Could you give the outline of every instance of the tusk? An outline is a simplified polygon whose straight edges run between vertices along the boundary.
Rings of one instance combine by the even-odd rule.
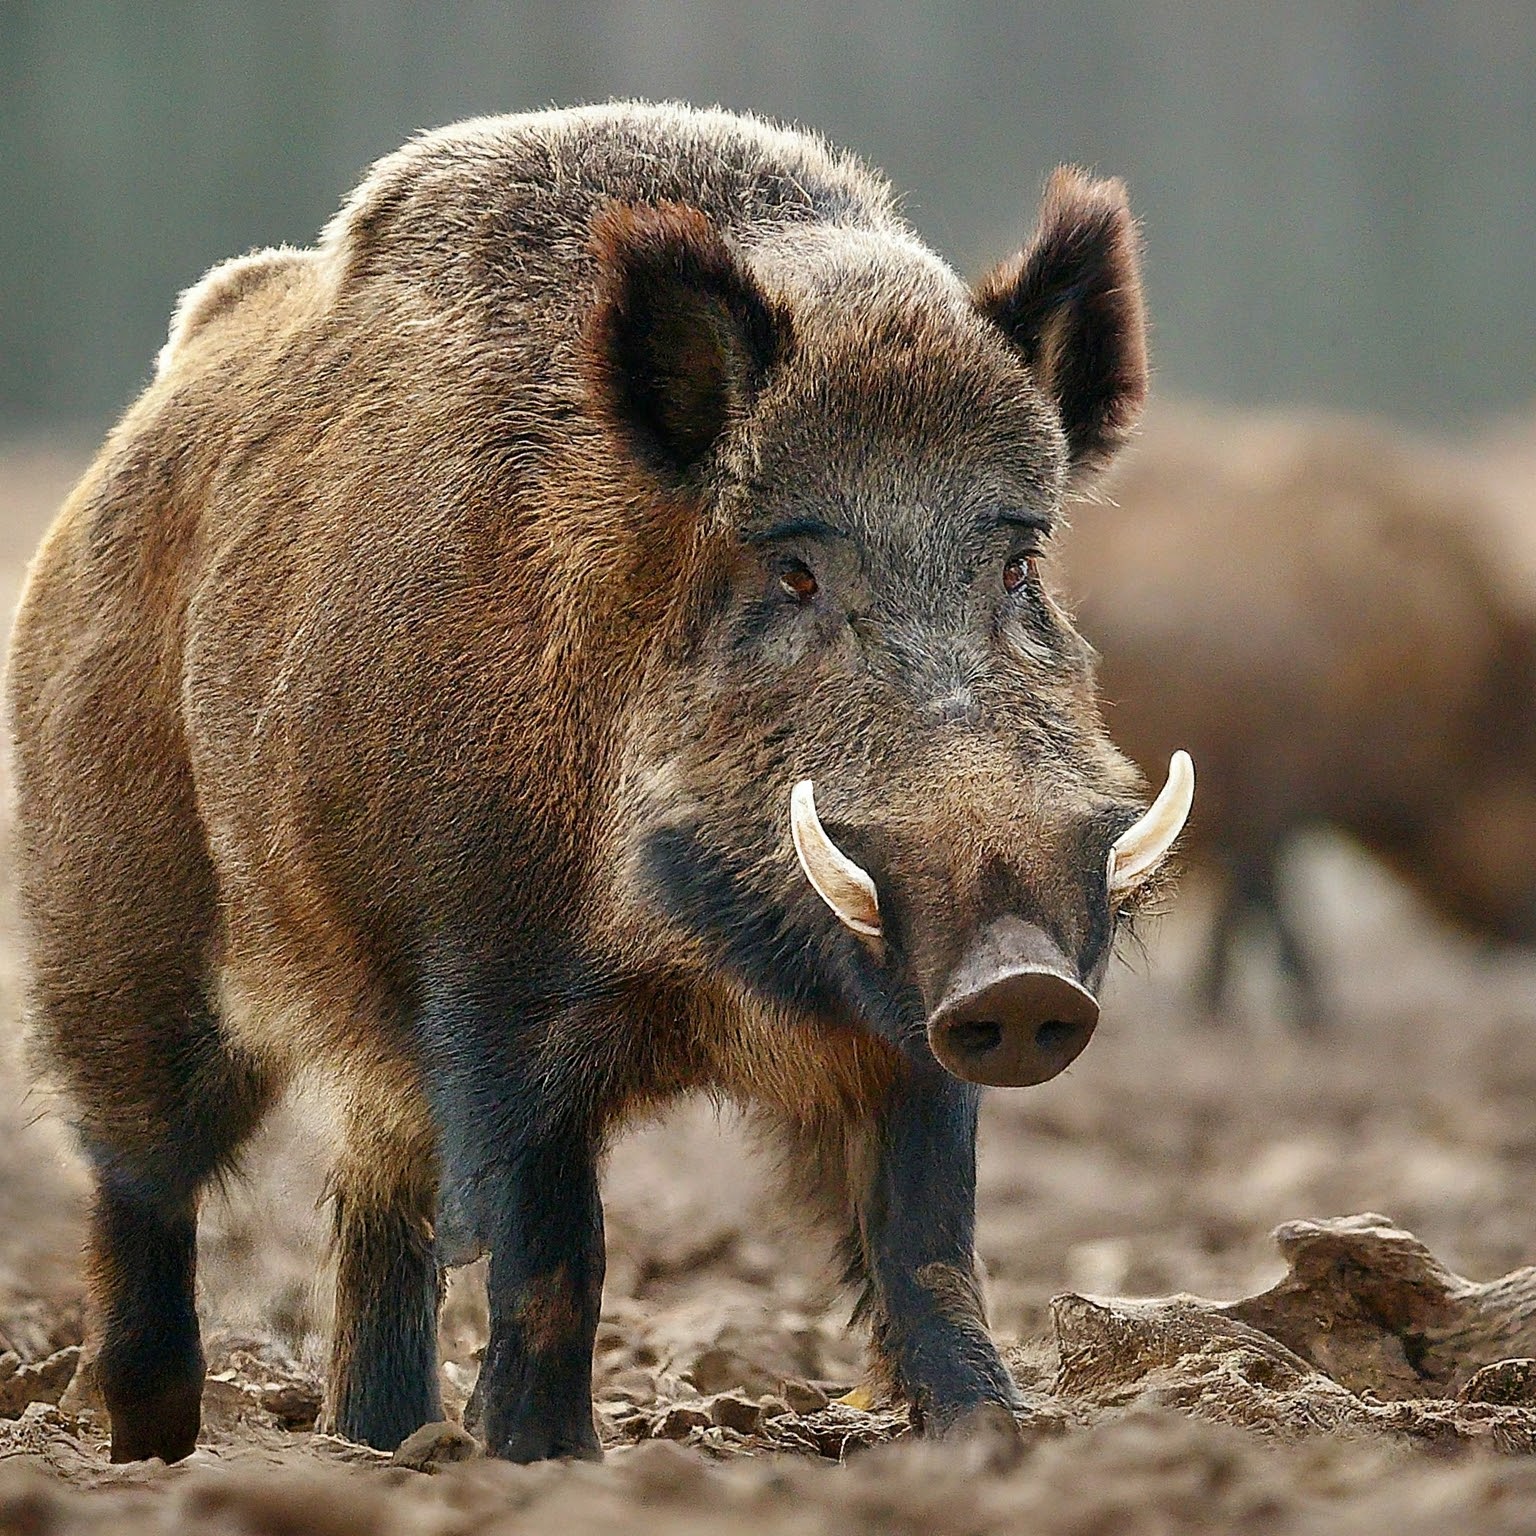
[[[795,784],[790,797],[790,822],[793,841],[802,869],[812,887],[847,927],[865,937],[878,937],[882,931],[875,884],[869,874],[839,849],[823,828],[815,807],[812,781],[805,780]]]
[[[1167,782],[1145,815],[1117,839],[1109,855],[1108,888],[1111,899],[1127,895],[1145,880],[1163,860],[1185,825],[1193,800],[1195,781],[1193,764],[1188,752],[1179,749],[1171,758]]]

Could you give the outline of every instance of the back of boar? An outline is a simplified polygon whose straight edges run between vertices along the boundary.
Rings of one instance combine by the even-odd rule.
[[[1323,826],[1350,834],[1407,878],[1442,914],[1480,934],[1536,942],[1536,873],[1526,852],[1536,837],[1536,734],[1529,702],[1536,684],[1536,629],[1511,601],[1473,528],[1480,488],[1458,458],[1363,419],[1294,412],[1240,414],[1162,406],[1111,486],[1117,509],[1077,528],[1069,551],[1080,616],[1103,654],[1102,680],[1110,725],[1136,760],[1151,765],[1174,744],[1188,744],[1205,770],[1194,851],[1221,872],[1224,894],[1202,981],[1211,1008],[1224,1003],[1233,946],[1249,917],[1274,926],[1302,1020],[1327,1016],[1321,981],[1281,899],[1276,867],[1294,833]]]

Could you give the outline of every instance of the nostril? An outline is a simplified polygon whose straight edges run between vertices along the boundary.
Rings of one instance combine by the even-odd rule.
[[[951,1041],[959,1052],[969,1057],[979,1057],[995,1051],[1001,1045],[1003,1032],[1000,1024],[987,1021],[973,1021],[954,1024],[949,1031]]]
[[[1078,1029],[1077,1025],[1061,1020],[1049,1020],[1038,1026],[1035,1035],[1035,1046],[1043,1053],[1049,1053],[1065,1045],[1077,1035]]]

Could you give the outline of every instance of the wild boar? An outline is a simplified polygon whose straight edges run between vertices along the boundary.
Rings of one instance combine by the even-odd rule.
[[[1083,1049],[1115,932],[1162,866],[1193,788],[1185,759],[1152,809],[1097,716],[1087,648],[1046,593],[1040,569],[1064,499],[1127,435],[1146,389],[1137,239],[1121,185],[1063,169],[1050,179],[1033,242],[972,289],[915,239],[876,174],[811,137],[719,111],[620,105],[473,121],[423,136],[377,164],[312,250],[270,250],[219,266],[182,299],[154,379],[111,436],[37,556],[13,638],[10,680],[31,1015],[96,1177],[89,1271],[114,1458],[181,1457],[195,1445],[202,1364],[192,1291],[197,1203],[295,1073],[328,1073],[347,1136],[333,1175],[338,1300],[326,1422],[385,1449],[440,1413],[434,1345],[442,1260],[489,1250],[490,1336],[479,1389],[489,1450],[510,1459],[597,1455],[589,1369],[605,1265],[598,1162],[624,1122],[687,1090],[739,1100],[781,1136],[811,1204],[830,1222],[872,1332],[873,1367],[931,1431],[1016,1400],[985,1326],[972,1258],[978,1085],[1044,1081]]]
[[[1112,731],[1137,761],[1151,764],[1169,741],[1189,745],[1206,772],[1191,856],[1217,869],[1223,889],[1199,983],[1207,1008],[1219,1010],[1230,988],[1233,948],[1251,922],[1273,933],[1297,1022],[1318,1024],[1332,1012],[1315,965],[1282,898],[1278,876],[1282,854],[1303,829],[1325,827],[1346,833],[1408,880],[1437,912],[1477,935],[1536,944],[1536,622],[1518,607],[1474,529],[1478,485],[1457,457],[1363,420],[1322,414],[1201,412],[1188,407],[1155,413],[1109,489],[1119,508],[1081,521],[1067,553],[1081,620],[1103,654],[1101,686]]]

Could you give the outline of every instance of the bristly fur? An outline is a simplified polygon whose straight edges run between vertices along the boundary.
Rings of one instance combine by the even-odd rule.
[[[16,625],[9,676],[30,1019],[71,1104],[98,1181],[90,1291],[106,1340],[114,1453],[185,1455],[196,1433],[201,1369],[194,1304],[195,1204],[297,1074],[328,1073],[344,1143],[332,1180],[339,1287],[326,1423],[384,1449],[438,1409],[433,1356],[438,1264],[489,1251],[491,1331],[478,1397],[489,1448],[514,1459],[597,1454],[590,1372],[604,1270],[599,1159],[626,1118],[687,1090],[741,1102],[781,1131],[867,1302],[877,1372],[934,1429],[1013,1394],[972,1295],[977,1087],[941,1070],[927,1031],[952,976],[999,924],[1031,925],[1090,989],[1104,973],[1114,928],[1103,877],[1111,838],[1141,812],[1144,786],[1104,733],[1087,650],[1037,573],[1067,471],[1107,452],[1134,408],[1134,269],[1124,205],[1061,181],[998,316],[899,220],[883,179],[814,138],[721,111],[623,104],[469,122],[423,136],[376,165],[312,250],[263,253],[218,268],[183,299],[157,373],[71,497],[37,558]],[[788,827],[788,793],[812,777],[827,832],[876,879],[884,931],[878,949],[849,935],[801,877]]]
[[[1148,383],[1143,296],[1139,271],[1139,237],[1121,179],[1096,180],[1076,168],[1060,167],[1047,183],[1035,234],[1023,251],[988,274],[978,287],[978,302],[1023,352],[1047,394],[1059,410],[1076,476],[1100,467],[1129,436],[1144,404]]]

